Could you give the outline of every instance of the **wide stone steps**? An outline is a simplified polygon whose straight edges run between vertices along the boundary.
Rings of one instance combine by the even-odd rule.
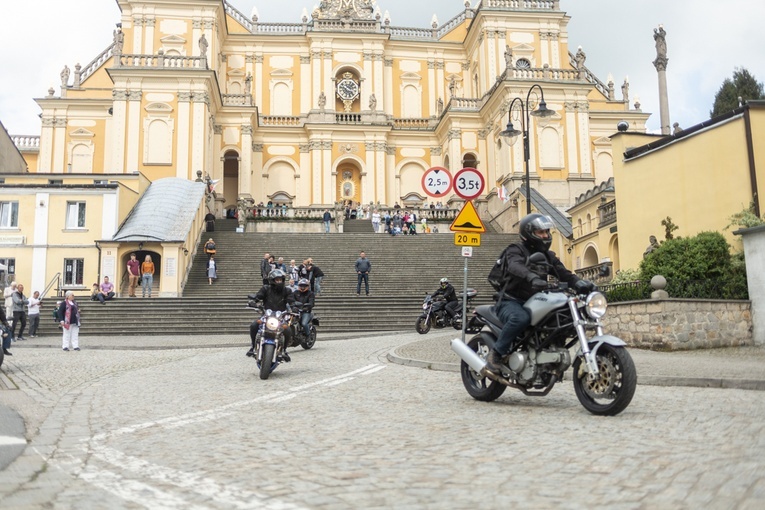
[[[261,287],[260,262],[265,252],[300,262],[309,255],[326,274],[321,295],[317,297],[315,312],[321,318],[320,339],[333,333],[413,330],[425,294],[436,289],[440,278],[447,276],[458,291],[463,288],[464,261],[451,233],[392,237],[384,234],[334,234],[306,233],[298,234],[236,233],[234,220],[217,220],[215,232],[203,234],[182,298],[156,298],[149,299],[121,297],[105,304],[81,300],[83,326],[81,335],[112,335],[213,334],[241,334],[245,343],[250,322],[255,319],[256,312],[245,309],[247,294],[256,292]],[[473,305],[490,303],[493,291],[486,281],[486,275],[499,254],[516,237],[506,234],[484,234],[468,262],[468,286],[479,291]],[[372,262],[370,278],[371,296],[355,296],[357,277],[353,267],[361,249],[365,251]],[[201,246],[211,236],[217,243],[217,258],[220,267],[218,280],[210,286],[204,272],[207,258]],[[43,303],[40,330],[41,335],[59,335],[60,331],[52,318],[53,300],[49,299]]]

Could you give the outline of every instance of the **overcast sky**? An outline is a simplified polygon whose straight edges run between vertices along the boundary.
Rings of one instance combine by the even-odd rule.
[[[652,30],[662,23],[667,31],[670,119],[686,128],[707,119],[716,93],[724,79],[732,76],[735,67],[745,67],[761,82],[765,81],[765,29],[761,26],[765,15],[765,0],[561,0],[561,6],[572,18],[569,27],[569,43],[573,52],[580,44],[587,55],[586,65],[605,83],[612,73],[616,87],[616,97],[621,98],[620,87],[625,77],[629,75],[631,104],[639,95],[642,110],[653,114],[648,122],[649,131],[659,130],[659,120],[657,74],[651,62],[656,57]],[[39,109],[32,99],[46,96],[48,87],[54,86],[59,94],[59,73],[65,64],[72,68],[78,62],[85,66],[110,44],[115,23],[121,19],[116,0],[3,0],[0,10],[0,120],[11,134],[35,135],[40,133]],[[381,10],[389,12],[394,26],[429,27],[434,13],[441,25],[464,9],[464,0],[376,0]],[[310,11],[317,0],[229,0],[232,5],[249,16],[255,6],[262,22],[298,22],[304,7]]]

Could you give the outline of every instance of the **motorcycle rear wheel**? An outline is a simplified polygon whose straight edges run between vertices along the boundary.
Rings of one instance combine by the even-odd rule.
[[[475,399],[480,401],[489,402],[493,401],[500,397],[504,392],[507,386],[486,377],[472,369],[464,360],[460,365],[460,370],[463,383],[468,393]],[[479,335],[472,338],[467,345],[481,357],[484,359],[488,356],[489,348],[483,341],[482,337]]]
[[[300,344],[303,349],[308,350],[312,348],[315,345],[317,334],[316,328],[313,326],[311,326],[310,331],[310,335],[305,339]]]
[[[426,334],[430,331],[431,327],[431,321],[428,316],[420,316],[417,320],[415,327],[416,331],[420,334]]]
[[[599,349],[596,357],[599,371],[599,377],[593,379],[589,379],[589,374],[583,370],[582,364],[585,362],[581,356],[575,359],[573,366],[574,374],[573,380],[575,392],[581,404],[592,414],[602,416],[614,416],[623,411],[630,403],[634,395],[637,382],[637,377],[635,365],[628,351],[623,347],[618,347],[603,343]]]
[[[259,374],[261,380],[267,380],[271,372],[274,358],[275,350],[275,345],[271,344],[264,344],[263,347],[263,353],[262,358],[260,364],[260,370]]]

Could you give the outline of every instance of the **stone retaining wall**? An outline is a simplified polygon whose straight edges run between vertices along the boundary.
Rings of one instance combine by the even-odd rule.
[[[603,320],[605,331],[622,339],[631,346],[656,350],[687,350],[711,348],[754,345],[751,314],[751,303],[747,301],[699,300],[680,299],[622,302],[609,305],[608,313]]]

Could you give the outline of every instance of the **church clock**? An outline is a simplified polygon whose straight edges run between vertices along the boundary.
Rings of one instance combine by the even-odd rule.
[[[338,98],[342,100],[346,111],[351,111],[351,107],[353,103],[359,95],[359,83],[354,79],[352,74],[347,72],[348,73],[344,73],[343,78],[337,82],[336,91]]]

